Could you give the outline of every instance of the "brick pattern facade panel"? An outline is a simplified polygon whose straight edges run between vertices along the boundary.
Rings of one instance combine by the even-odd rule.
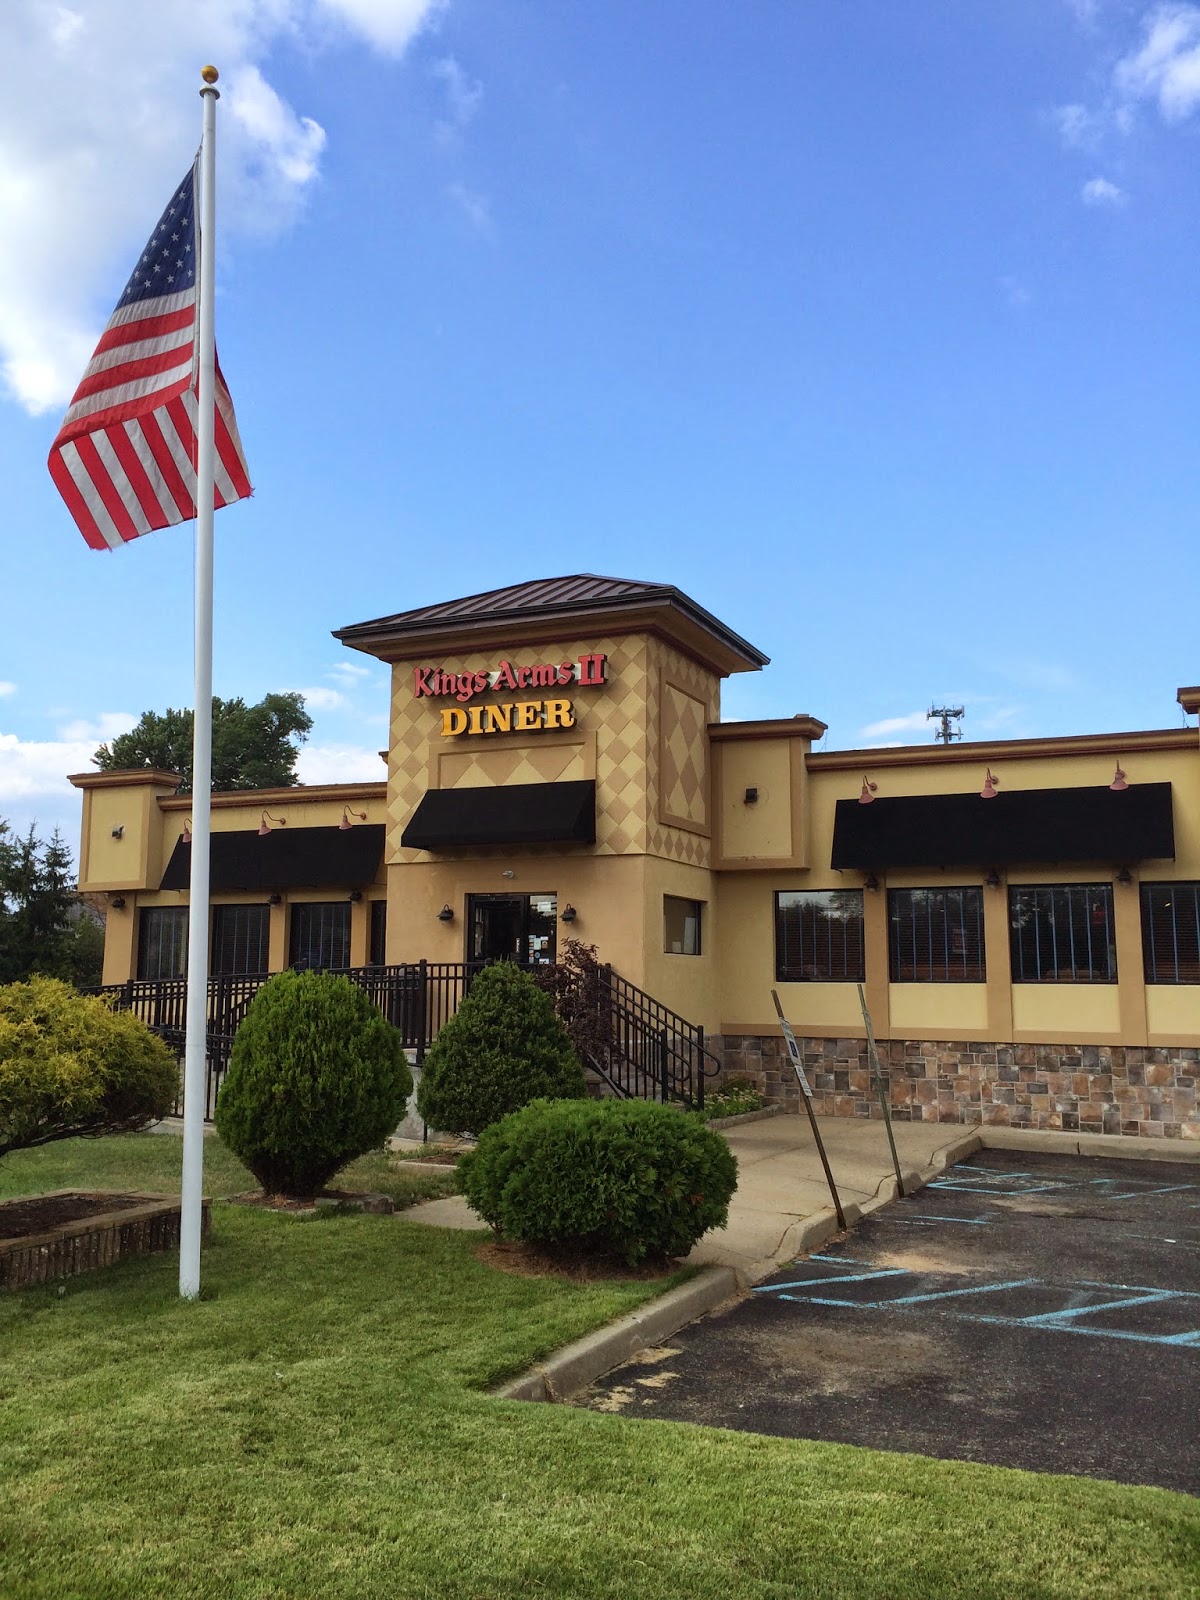
[[[1200,1105],[1197,1098],[1200,1049],[899,1041],[879,1044],[880,1063],[892,1116],[896,1121],[929,1121],[1161,1138],[1200,1139]],[[807,1037],[798,1039],[818,1114],[882,1119],[882,1113],[864,1040]],[[707,1044],[724,1062],[723,1078],[748,1077],[769,1102],[799,1111],[799,1085],[780,1036],[713,1036]]]

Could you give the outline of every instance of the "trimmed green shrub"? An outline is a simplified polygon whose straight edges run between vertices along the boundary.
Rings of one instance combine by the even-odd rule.
[[[347,1163],[382,1144],[401,1120],[413,1084],[400,1033],[383,1017],[364,992],[344,978],[322,973],[289,971],[275,975],[259,988],[235,1037],[229,1068],[217,1099],[215,1122],[222,1139],[268,1192],[307,1197],[319,1191]]]
[[[568,1244],[582,1252],[613,1252],[632,1265],[648,1256],[683,1256],[706,1230],[724,1225],[737,1178],[736,1160],[723,1139],[691,1115],[657,1103],[612,1099],[603,1101],[536,1101],[483,1131],[475,1150],[463,1156],[458,1165],[459,1186],[480,1217],[509,1238],[530,1242]]]
[[[178,1067],[169,1050],[134,1013],[113,1011],[103,999],[79,995],[67,982],[36,976],[29,981],[0,987],[0,1155],[71,1137],[135,1131],[171,1112],[179,1082]]]
[[[454,1016],[443,1026],[426,1055],[417,1095],[417,1107],[428,1125],[446,1132],[473,1135],[535,1098],[582,1098],[587,1092],[583,1072],[571,1041],[555,1016],[553,1003],[523,970],[508,962],[485,967],[477,976]]]

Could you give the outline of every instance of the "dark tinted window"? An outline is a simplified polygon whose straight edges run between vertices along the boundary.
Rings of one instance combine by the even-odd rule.
[[[776,893],[776,982],[831,981],[861,981],[865,978],[862,890],[832,890],[828,891],[782,891]]]
[[[892,982],[982,982],[986,979],[985,963],[982,888],[976,887],[899,889],[888,892],[889,928],[889,973]]]
[[[1116,982],[1117,972],[1113,922],[1113,892],[1111,883],[1078,885],[1011,887],[1009,892],[1012,975],[1013,982]]]

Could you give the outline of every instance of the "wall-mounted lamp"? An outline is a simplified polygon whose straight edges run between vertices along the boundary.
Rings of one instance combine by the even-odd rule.
[[[980,792],[980,796],[983,800],[996,798],[999,784],[999,779],[991,772],[990,765],[987,769],[983,787]]]
[[[441,910],[438,914],[438,920],[444,923],[448,923],[454,920],[454,914],[453,910],[449,904],[444,904]]]
[[[1109,786],[1110,790],[1118,792],[1127,790],[1129,786],[1125,773],[1119,763],[1116,766],[1114,777]]]
[[[109,904],[112,909],[116,910],[120,910],[124,909],[126,903],[124,897],[120,895],[116,895],[110,898]]]
[[[192,844],[192,833],[191,822],[193,820],[189,817],[184,820],[183,829],[181,835],[181,842],[188,845]]]
[[[568,903],[561,913],[561,920],[565,923],[573,923],[577,917],[577,912],[573,905]]]
[[[356,818],[364,822],[367,820],[367,813],[354,811],[348,804],[343,806],[343,814],[338,826],[340,831],[349,831],[354,825],[350,818]]]
[[[358,889],[351,890],[348,897],[350,902],[355,903],[361,902],[362,898],[363,898],[362,891]]]
[[[123,825],[116,825],[111,830],[111,837],[115,840],[119,840],[123,837],[124,829]]]
[[[875,782],[870,781],[868,777],[864,775],[858,803],[863,804],[872,803],[878,786]]]
[[[276,892],[269,895],[269,904],[273,906],[280,905],[282,902],[283,898],[281,894]]]
[[[985,879],[986,885],[990,888],[998,888],[1000,885],[1000,876],[996,868],[991,868],[987,873]]]
[[[874,873],[869,873],[865,876],[863,887],[869,891],[877,891],[879,887],[879,881],[877,877]]]
[[[515,873],[513,869],[504,869],[501,873],[501,877],[505,879],[510,880],[515,877]]]
[[[286,826],[287,819],[282,817],[275,817],[269,811],[264,809],[261,815],[260,826],[258,830],[259,837],[265,837],[273,831],[272,825],[279,827]]]
[[[759,798],[759,791],[757,787],[752,786],[745,789],[744,796],[744,804],[749,805],[756,804]]]
[[[1133,877],[1128,866],[1122,865],[1116,875],[1116,879],[1117,883],[1127,886],[1133,884]]]

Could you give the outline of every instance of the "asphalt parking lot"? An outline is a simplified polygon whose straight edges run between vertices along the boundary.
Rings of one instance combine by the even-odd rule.
[[[814,1256],[800,1258],[729,1308],[709,1316],[602,1379],[576,1402],[596,1409],[792,1437],[804,1437],[1200,1492],[1200,1170],[1193,1164],[1028,1155],[990,1149],[956,1166],[916,1195],[882,1210]]]

